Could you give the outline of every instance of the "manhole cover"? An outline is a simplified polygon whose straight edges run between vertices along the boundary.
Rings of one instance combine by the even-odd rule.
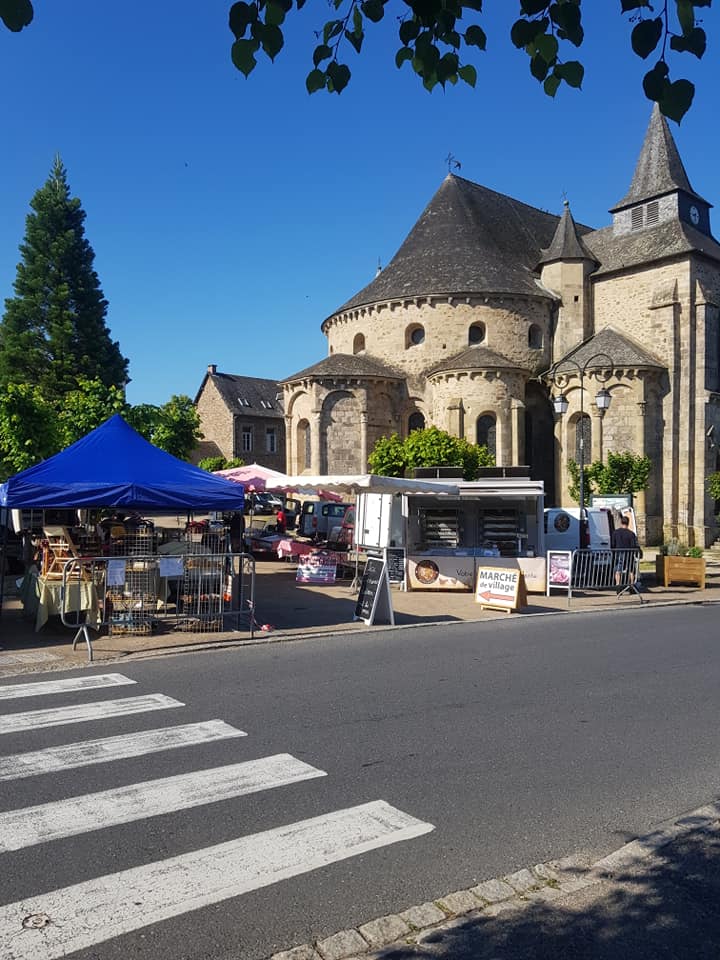
[[[38,929],[43,928],[51,923],[50,917],[44,913],[39,913],[30,915],[24,918],[21,925],[25,928],[31,928]]]

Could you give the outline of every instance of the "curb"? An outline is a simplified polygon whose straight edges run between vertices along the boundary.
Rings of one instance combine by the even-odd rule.
[[[720,819],[720,800],[703,806],[674,820],[667,826],[629,842],[610,854],[588,865],[581,858],[572,856],[522,869],[510,874],[487,880],[466,890],[454,891],[433,901],[412,907],[400,913],[375,919],[357,927],[340,931],[328,937],[274,954],[266,960],[369,960],[378,951],[393,946],[399,948],[421,943],[428,937],[474,918],[493,918],[518,911],[530,903],[555,901],[589,887],[611,882],[618,873],[641,864],[655,855],[664,847],[692,832],[707,830]]]
[[[253,638],[226,638],[221,640],[191,642],[178,646],[161,647],[154,650],[138,651],[106,657],[90,662],[86,660],[77,663],[58,658],[57,662],[39,662],[31,667],[5,670],[1,666],[2,648],[0,644],[0,677],[20,676],[29,673],[99,667],[103,664],[137,661],[162,657],[244,647],[295,642],[305,640],[363,636],[382,631],[398,631],[412,629],[437,628],[437,621],[404,624],[380,624],[352,630],[350,634],[340,626],[307,632],[301,629],[270,635],[257,636]],[[538,611],[528,613],[516,612],[497,618],[487,619],[443,621],[443,626],[450,628],[466,625],[478,626],[509,622],[513,620],[572,615],[596,615],[619,610],[626,611],[643,611],[662,607],[719,605],[720,599],[689,599],[655,600],[634,604],[620,603],[591,608],[571,607]]]

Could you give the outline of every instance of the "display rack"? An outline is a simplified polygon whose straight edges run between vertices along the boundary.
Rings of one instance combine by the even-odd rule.
[[[455,510],[422,510],[420,514],[420,536],[424,549],[458,549],[462,539],[462,533],[459,512]]]
[[[526,533],[521,526],[522,519],[515,510],[494,510],[481,515],[479,535],[482,541],[496,544],[502,556],[514,557],[521,553],[523,543],[527,537]]]

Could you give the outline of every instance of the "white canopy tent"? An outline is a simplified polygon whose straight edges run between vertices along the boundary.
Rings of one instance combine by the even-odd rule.
[[[266,490],[292,491],[307,496],[317,495],[322,496],[323,491],[344,495],[364,493],[391,494],[445,494],[449,496],[458,496],[459,488],[456,484],[437,481],[420,480],[382,476],[370,474],[360,475],[309,475],[289,476],[277,479],[271,478],[266,481]]]

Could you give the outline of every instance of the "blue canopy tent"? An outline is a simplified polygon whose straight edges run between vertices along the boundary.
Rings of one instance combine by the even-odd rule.
[[[13,476],[0,486],[0,506],[8,508],[57,508],[122,507],[144,510],[243,510],[244,487],[182,461],[152,445],[126,423],[120,415],[115,415],[100,426],[58,454]]]

